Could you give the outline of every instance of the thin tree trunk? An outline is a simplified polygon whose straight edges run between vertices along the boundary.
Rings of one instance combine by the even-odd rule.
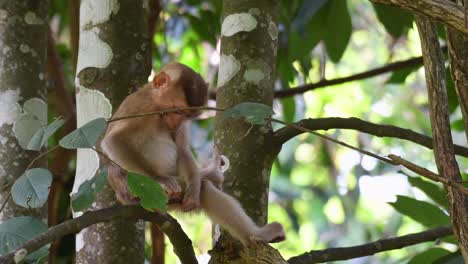
[[[47,20],[48,1],[27,1],[7,0],[0,2],[0,207],[8,200],[3,210],[0,214],[0,221],[16,216],[25,215],[33,215],[45,220],[47,214],[46,207],[38,209],[26,209],[15,205],[8,195],[11,186],[14,182],[25,170],[33,158],[37,156],[40,152],[24,150],[30,139],[39,127],[47,124],[46,54],[48,21]],[[46,166],[45,159],[35,163],[35,167]]]
[[[454,82],[456,92],[457,92],[459,104],[461,109],[465,131],[465,134],[468,142],[468,38],[462,34],[457,31],[450,28],[446,28],[449,51],[449,58],[451,69],[451,75]]]
[[[259,0],[228,0],[223,1],[221,53],[218,81],[217,106],[223,108],[230,107],[243,102],[258,102],[271,106],[273,101],[273,85],[275,80],[277,43],[278,37],[279,1]],[[269,177],[273,159],[272,142],[272,131],[270,126],[253,126],[241,120],[225,119],[219,114],[216,120],[216,142],[222,153],[230,159],[230,168],[225,174],[224,191],[238,199],[248,213],[258,225],[265,225],[267,218]],[[225,256],[240,256],[240,248],[239,244],[223,232],[215,248],[211,253],[212,257],[211,263],[226,263],[237,260]],[[274,259],[273,253],[266,259]]]
[[[147,32],[147,22],[145,18],[144,0],[122,0],[118,1],[104,0],[82,0],[80,8],[80,37],[76,79],[77,95],[77,122],[79,127],[91,120],[98,117],[110,118],[112,112],[129,92],[146,82],[151,66],[149,53],[150,49]],[[135,263],[144,263],[144,221],[116,220],[103,224],[95,225],[84,230],[79,233],[76,240],[77,254],[77,263],[98,263],[102,264]],[[94,151],[86,149],[78,149],[77,168],[73,192],[77,191],[80,184],[95,175],[98,170],[104,165]],[[91,209],[105,208],[117,204],[114,193],[107,184],[103,191],[97,195],[97,198]]]
[[[447,94],[445,80],[445,69],[443,55],[441,51],[436,28],[436,24],[427,18],[420,15],[416,15],[416,22],[420,37],[423,55],[430,108],[430,116],[433,135],[435,160],[438,168],[439,174],[455,182],[461,182],[461,177],[457,162],[455,158],[450,126]],[[449,186],[445,186],[449,203],[449,209],[453,232],[458,241],[458,244],[465,261],[468,261],[468,197]]]

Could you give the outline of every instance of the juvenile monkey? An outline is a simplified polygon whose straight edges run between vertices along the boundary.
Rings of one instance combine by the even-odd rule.
[[[188,211],[199,208],[205,212],[213,221],[219,224],[245,245],[256,241],[277,242],[285,240],[285,234],[281,224],[274,222],[260,228],[254,223],[235,199],[221,191],[217,186],[221,185],[223,178],[220,168],[219,154],[215,153],[211,164],[201,169],[198,168],[191,153],[185,124],[188,119],[198,115],[200,111],[184,111],[126,119],[110,123],[101,145],[104,152],[125,170],[152,177],[162,185],[166,191],[170,200],[183,198],[179,208]],[[145,85],[136,92],[128,96],[122,103],[114,115],[114,118],[173,108],[180,108],[196,106],[203,106],[207,100],[207,87],[202,77],[190,68],[180,63],[169,63],[154,78],[152,82]],[[108,181],[115,191],[119,201],[125,204],[132,203],[136,201],[129,191],[127,185],[127,179],[117,166],[110,165]]]

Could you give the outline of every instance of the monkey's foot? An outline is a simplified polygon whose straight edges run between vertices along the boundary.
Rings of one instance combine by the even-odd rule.
[[[256,245],[259,243],[257,242],[275,243],[281,242],[285,240],[286,238],[284,234],[279,234],[279,235],[274,237],[271,239],[267,241],[263,238],[259,236],[254,235],[250,236],[249,235],[249,240],[251,244]]]
[[[200,207],[200,203],[199,199],[194,199],[193,197],[189,197],[185,196],[182,202],[181,209],[186,212],[191,211]]]
[[[160,183],[163,187],[167,194],[169,200],[174,199],[180,199],[182,194],[182,190],[180,186],[176,180],[174,179],[169,178],[162,181],[160,181]]]

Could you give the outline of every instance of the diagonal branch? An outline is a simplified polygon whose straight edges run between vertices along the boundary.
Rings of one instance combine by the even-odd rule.
[[[385,4],[396,6],[403,9],[411,11],[415,13],[423,15],[442,23],[468,36],[468,29],[465,25],[464,16],[464,12],[463,7],[458,5],[450,0],[417,0],[419,1],[411,0],[369,0],[374,3]]]
[[[432,138],[428,136],[406,129],[390,125],[380,125],[376,124],[356,118],[342,118],[333,117],[329,118],[304,119],[294,124],[311,130],[345,129],[350,129],[381,137],[392,137],[410,141],[431,149],[433,148]],[[277,146],[279,147],[292,138],[304,132],[288,126],[286,126],[274,132],[274,139]],[[468,157],[468,148],[463,146],[455,145],[455,153],[461,156]]]
[[[26,250],[27,253],[33,252],[46,245],[52,241],[68,234],[76,233],[85,228],[94,224],[108,221],[119,218],[134,219],[140,219],[156,223],[168,237],[174,247],[174,251],[182,263],[198,263],[193,250],[192,243],[188,236],[185,234],[180,225],[176,220],[166,213],[152,212],[147,211],[139,206],[134,205],[130,206],[120,206],[93,211],[86,212],[81,216],[64,222],[50,228],[44,233],[24,243],[21,247],[14,251],[0,257],[0,263],[12,263],[16,252]]]
[[[425,168],[421,167],[416,164],[413,163],[398,156],[391,154],[387,156],[393,161],[399,165],[401,165],[410,170],[422,176],[437,182],[441,182],[442,183],[450,186],[465,194],[466,195],[468,195],[468,188],[465,188],[463,184],[459,182],[455,182],[450,179],[449,179],[442,177],[435,173]]]
[[[452,234],[452,231],[450,227],[440,227],[432,229],[423,232],[410,234],[398,237],[383,239],[373,242],[357,246],[336,248],[330,248],[323,250],[315,250],[292,258],[288,260],[288,264],[305,264],[326,262],[351,259],[373,255],[377,253],[402,248],[421,243],[435,240]]]

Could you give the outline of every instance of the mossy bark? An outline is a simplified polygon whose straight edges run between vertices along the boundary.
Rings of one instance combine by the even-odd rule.
[[[128,0],[106,1],[110,4],[106,6],[93,0],[82,0],[80,11],[80,45],[78,57],[77,76],[77,94],[82,89],[98,90],[108,99],[114,110],[127,95],[146,82],[151,69],[150,43],[147,33],[146,13],[143,0]],[[125,220],[121,219],[92,226],[82,231],[79,238],[77,249],[77,263],[110,263],[115,264],[122,263],[144,263],[144,225],[143,221]],[[114,191],[107,185],[98,195],[92,209],[106,208],[116,204]],[[88,54],[100,54],[104,46],[106,51],[111,50],[110,59],[104,67],[91,58]],[[96,33],[98,38],[96,45],[84,49],[83,35]],[[99,10],[100,14],[90,18],[88,13],[98,12],[96,7],[107,7],[107,10]],[[101,158],[101,168],[105,162]],[[77,111],[79,121],[81,112]]]
[[[257,102],[271,106],[273,102],[278,32],[277,27],[279,16],[279,1],[261,0],[254,1],[248,0],[227,0],[223,2],[221,52],[220,70],[218,78],[217,107],[227,108],[243,102]],[[222,153],[230,159],[230,168],[225,174],[224,191],[238,199],[247,212],[258,225],[265,225],[267,218],[269,183],[270,172],[275,153],[272,149],[272,130],[270,125],[260,126],[253,126],[242,120],[227,119],[218,113],[216,120],[215,140]],[[211,263],[227,263],[231,261],[243,261],[240,244],[232,238],[224,231],[211,254],[212,258]]]
[[[35,151],[28,151],[19,144],[19,136],[15,135],[13,128],[23,110],[24,103],[32,98],[42,101],[43,108],[46,114],[47,108],[45,103],[47,98],[46,79],[45,74],[47,70],[46,58],[47,36],[47,19],[48,1],[27,0],[29,1],[6,0],[8,1],[0,1],[0,112],[0,206],[8,199],[8,203],[0,214],[0,221],[22,215],[31,215],[45,219],[47,215],[46,207],[38,209],[28,209],[16,206],[12,200],[7,197],[11,186],[18,177],[22,175],[32,160],[41,153]],[[42,167],[46,165],[45,159],[35,163],[33,167]]]

